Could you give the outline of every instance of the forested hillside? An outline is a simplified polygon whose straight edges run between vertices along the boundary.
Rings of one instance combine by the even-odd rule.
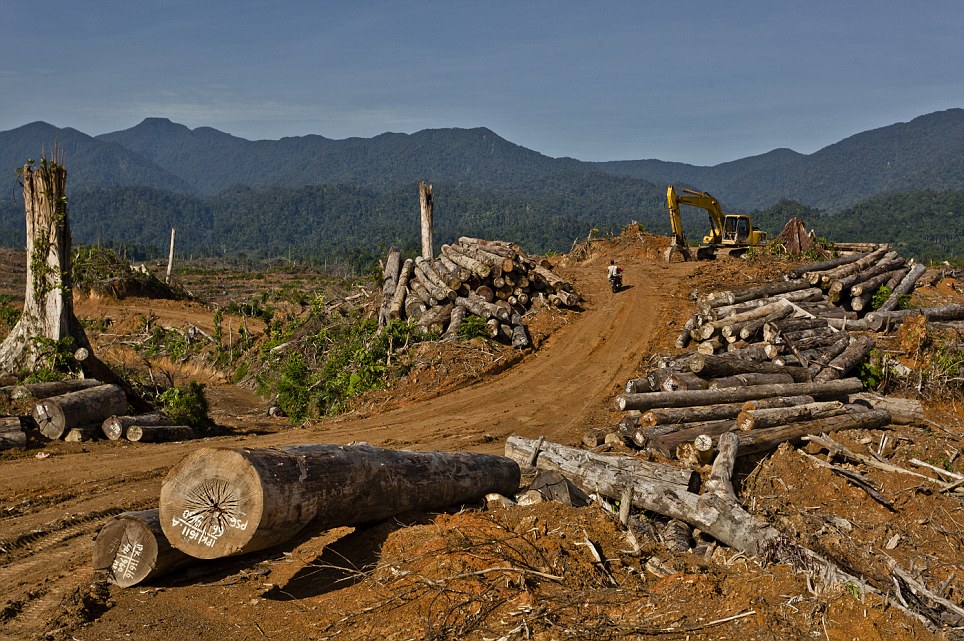
[[[390,245],[413,246],[417,243],[417,184],[420,179],[435,185],[437,242],[446,243],[463,234],[508,238],[524,243],[532,251],[562,251],[594,229],[615,230],[636,220],[655,233],[670,234],[665,198],[666,183],[693,187],[714,194],[729,214],[754,209],[758,226],[776,235],[790,216],[800,213],[820,235],[841,240],[876,240],[902,243],[907,254],[961,260],[961,191],[964,187],[964,109],[953,109],[856,135],[808,156],[785,148],[708,168],[654,160],[595,163],[551,158],[507,141],[488,129],[442,129],[337,140],[312,135],[272,141],[249,141],[209,128],[190,129],[161,118],[150,118],[130,129],[94,137],[38,122],[0,134],[0,167],[6,167],[11,197],[0,201],[0,244],[21,247],[24,238],[22,204],[17,203],[15,170],[28,160],[57,149],[67,166],[72,226],[78,242],[164,248],[172,226],[179,229],[179,249],[185,253],[246,255],[256,259],[285,255],[321,260],[348,259],[361,265]],[[704,211],[687,208],[682,219],[688,238],[701,238],[708,227]]]

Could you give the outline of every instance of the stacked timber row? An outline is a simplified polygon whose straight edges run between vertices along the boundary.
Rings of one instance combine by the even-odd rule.
[[[463,237],[454,245],[443,245],[439,257],[429,260],[422,257],[403,260],[397,250],[389,251],[383,271],[383,293],[379,319],[382,325],[394,319],[412,320],[425,330],[442,334],[443,339],[454,339],[465,317],[472,314],[486,320],[489,336],[521,348],[530,346],[530,338],[522,318],[536,299],[557,307],[575,307],[581,300],[572,285],[552,272],[547,261],[531,258],[517,245],[506,242]]]
[[[862,384],[857,378],[844,378],[866,359],[876,342],[866,329],[879,329],[873,313],[861,318],[875,292],[886,284],[894,293],[887,305],[897,305],[894,297],[912,291],[913,285],[923,272],[922,266],[910,266],[886,246],[845,257],[795,269],[782,281],[736,291],[714,292],[697,298],[698,312],[688,321],[676,342],[678,349],[696,348],[661,360],[643,376],[629,381],[617,404],[627,415],[616,429],[622,439],[638,447],[655,449],[697,465],[711,460],[719,435],[729,431],[752,432],[740,436],[740,452],[753,453],[820,431],[878,427],[889,422],[919,423],[924,419],[919,401],[862,395]],[[958,305],[915,312],[940,319],[961,318]],[[875,312],[892,322],[890,312]],[[852,336],[848,330],[862,332]]]
[[[12,386],[0,388],[0,395],[12,400],[34,400],[30,415],[0,417],[0,449],[26,449],[28,428],[35,427],[42,439],[81,442],[107,438],[113,440],[124,438],[130,441],[153,442],[194,439],[198,437],[192,427],[173,425],[171,420],[160,412],[128,416],[127,396],[119,385],[104,384],[94,379],[80,379]]]

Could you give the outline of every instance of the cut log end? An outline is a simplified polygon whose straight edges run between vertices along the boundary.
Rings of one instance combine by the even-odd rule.
[[[230,555],[242,551],[252,538],[255,528],[247,525],[259,522],[264,506],[264,495],[259,476],[248,461],[240,452],[226,449],[200,449],[186,457],[170,471],[161,489],[161,523],[164,534],[174,547],[196,558],[209,559]]]
[[[154,534],[146,524],[140,520],[127,518],[117,518],[107,523],[100,531],[95,539],[93,561],[94,571],[105,572],[111,582],[123,588],[130,587],[139,583],[146,579],[155,566],[158,553],[157,541]]]

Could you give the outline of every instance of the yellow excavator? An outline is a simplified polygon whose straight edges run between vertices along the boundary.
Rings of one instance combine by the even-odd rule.
[[[708,213],[710,225],[710,233],[703,238],[703,244],[695,249],[695,259],[700,260],[711,260],[716,258],[718,252],[730,256],[739,256],[746,252],[750,247],[767,243],[767,233],[754,228],[749,216],[742,214],[724,214],[719,202],[709,194],[688,189],[684,189],[678,194],[673,185],[669,185],[667,191],[667,202],[670,213],[673,241],[665,256],[666,262],[671,262],[677,253],[686,261],[693,260],[693,253],[684,236],[681,221],[680,205],[689,205],[703,209]]]

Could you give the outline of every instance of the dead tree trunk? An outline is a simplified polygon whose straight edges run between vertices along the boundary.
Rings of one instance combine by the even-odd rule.
[[[479,500],[489,493],[514,494],[518,489],[521,473],[516,463],[503,457],[471,453],[430,453],[389,450],[366,445],[344,446],[318,444],[266,449],[198,449],[179,462],[168,474],[161,487],[160,516],[164,533],[175,547],[197,558],[216,558],[264,549],[287,541],[310,523],[318,529],[374,523],[407,511],[435,510]]]
[[[421,257],[427,260],[432,260],[434,256],[433,243],[433,206],[432,186],[423,182],[419,182],[420,211],[421,245]]]
[[[164,535],[160,524],[158,509],[122,513],[106,524],[98,533],[94,542],[93,564],[95,572],[105,572],[111,582],[123,588],[130,587],[160,576],[174,569],[197,561],[193,558],[172,547]]]

